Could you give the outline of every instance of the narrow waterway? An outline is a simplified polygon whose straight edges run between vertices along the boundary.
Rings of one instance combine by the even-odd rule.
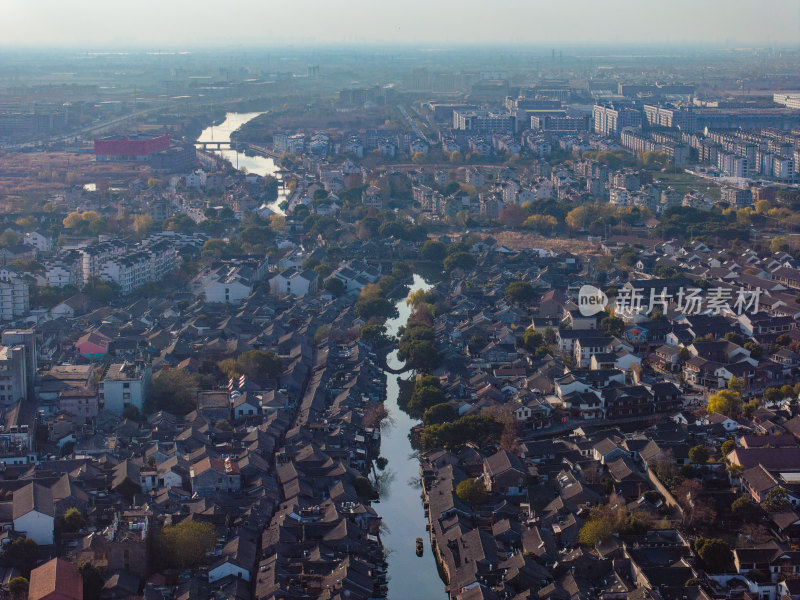
[[[218,155],[229,161],[235,168],[262,176],[273,175],[281,182],[280,169],[272,158],[259,156],[248,156],[241,152],[232,149],[214,150],[209,149],[208,151]],[[197,140],[199,142],[230,142],[232,133],[238,130],[243,124],[264,113],[254,112],[252,113],[226,113],[226,117],[222,124],[209,127],[203,130]],[[279,188],[278,199],[267,206],[274,212],[285,214],[279,205],[287,199],[286,190],[282,184]]]
[[[411,446],[408,434],[411,428],[418,423],[398,407],[399,386],[397,380],[410,378],[413,372],[407,371],[399,375],[387,372],[387,393],[385,403],[389,416],[382,430],[381,453],[389,462],[384,472],[380,474],[381,503],[375,506],[383,521],[384,529],[382,541],[388,557],[388,600],[440,600],[446,596],[443,583],[439,575],[426,529],[427,522],[422,504],[419,465],[415,452]],[[388,335],[395,336],[400,327],[406,324],[412,310],[404,298],[396,304],[399,313],[399,317],[386,321]],[[433,287],[415,273],[410,292]],[[387,358],[387,365],[395,369],[401,369],[405,363],[397,358],[396,349]],[[423,557],[417,557],[415,551],[415,539],[420,536],[424,541]]]
[[[375,508],[382,519],[384,527],[381,538],[387,554],[388,568],[388,600],[441,600],[446,597],[443,583],[439,575],[426,528],[427,522],[422,504],[419,465],[416,454],[410,443],[408,435],[412,427],[418,423],[398,407],[399,380],[412,377],[412,370],[398,374],[386,372],[387,384],[385,403],[389,416],[382,428],[381,455],[389,459],[386,469],[378,474],[381,497]],[[280,179],[279,170],[272,158],[246,155],[234,150],[214,150],[215,153],[230,161],[233,166],[260,175],[274,175]],[[227,113],[223,123],[204,129],[197,140],[227,142],[234,131],[261,113]],[[405,298],[397,302],[398,317],[386,321],[388,335],[395,336],[401,326],[405,325],[412,312]],[[432,288],[421,276],[414,274],[410,292]],[[405,364],[397,357],[397,350],[387,356],[388,367],[401,370]],[[282,214],[279,204],[287,199],[285,188],[281,185],[278,200],[268,207]],[[416,557],[416,537],[424,539],[424,552],[422,557]]]

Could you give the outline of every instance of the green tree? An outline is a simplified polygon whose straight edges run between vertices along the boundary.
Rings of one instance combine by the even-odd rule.
[[[430,164],[430,157],[425,153],[421,152],[417,152],[412,155],[412,162],[415,164]]]
[[[597,216],[597,210],[592,206],[584,204],[569,211],[565,218],[565,223],[571,230],[576,231],[582,230],[586,224],[590,223],[596,220]]]
[[[83,287],[83,293],[90,297],[94,301],[104,304],[108,304],[113,300],[118,298],[120,293],[120,286],[114,282],[107,281],[94,277]]]
[[[385,298],[375,295],[366,295],[362,293],[356,301],[355,306],[355,311],[358,316],[365,319],[369,319],[375,317],[383,317],[387,318],[392,316],[396,310],[390,301]]]
[[[47,285],[41,287],[35,286],[31,286],[30,291],[30,303],[32,307],[39,307],[52,308],[61,302],[74,295],[78,292],[76,286],[66,286],[62,288]]]
[[[353,485],[358,496],[363,499],[370,500],[375,497],[375,492],[371,483],[367,477],[359,476],[353,480]]]
[[[742,409],[742,400],[740,394],[734,391],[728,390],[720,390],[709,398],[707,409],[707,413],[718,413],[733,418],[740,416]]]
[[[405,230],[402,224],[396,221],[390,221],[380,226],[379,233],[383,238],[397,237],[398,238],[402,236]]]
[[[758,509],[749,496],[743,495],[734,501],[731,506],[731,512],[737,517],[745,521],[752,521],[756,519],[758,515]]]
[[[166,230],[170,231],[174,231],[182,233],[189,233],[194,231],[197,227],[196,223],[187,215],[183,213],[179,213],[174,215],[166,220],[163,225]]]
[[[228,245],[225,240],[218,238],[213,238],[208,240],[203,244],[201,254],[205,259],[217,258],[221,257],[225,252]]]
[[[450,272],[457,269],[469,270],[475,267],[477,263],[475,256],[468,252],[457,252],[448,256],[444,260],[444,267],[446,271]]]
[[[267,379],[274,379],[280,375],[283,366],[281,360],[274,352],[259,350],[252,350],[243,353],[238,356],[236,360],[236,366],[239,373],[244,375],[251,380],[260,381]]]
[[[321,280],[328,278],[331,274],[333,270],[328,264],[324,263],[314,266],[313,270],[319,275]]]
[[[182,369],[166,368],[157,372],[152,378],[149,393],[148,403],[155,410],[164,410],[180,415],[184,415],[196,408],[196,398],[199,387],[196,378],[190,373]]]
[[[262,181],[264,189],[264,200],[268,203],[274,202],[278,198],[279,190],[279,186],[277,178],[271,175],[265,175]]]
[[[373,317],[393,317],[396,313],[396,309],[392,303],[383,296],[380,288],[376,283],[363,287],[357,300],[354,306],[354,310],[358,316],[365,319],[369,319]]]
[[[408,367],[422,371],[430,372],[440,365],[441,357],[435,343],[435,333],[433,328],[424,323],[412,322],[402,329],[398,347],[398,358],[405,361]]]
[[[24,577],[15,577],[8,582],[8,589],[12,600],[25,600],[28,598],[29,586],[29,581]]]
[[[485,503],[488,495],[486,488],[481,480],[474,478],[470,478],[462,481],[456,486],[456,494],[460,500],[469,504],[470,506],[481,505]]]
[[[607,335],[618,336],[622,334],[624,327],[624,322],[621,318],[613,316],[603,317],[600,324],[601,328]]]
[[[0,247],[7,247],[16,245],[20,244],[22,240],[20,236],[15,231],[11,230],[7,230],[0,234]]]
[[[355,223],[356,235],[360,240],[371,240],[377,238],[378,234],[379,234],[380,222],[377,218],[367,217]]]
[[[713,573],[720,573],[730,571],[733,566],[733,554],[730,548],[722,539],[716,538],[704,538],[703,537],[695,539],[695,550],[709,571]]]
[[[543,334],[535,329],[528,328],[523,335],[523,343],[526,349],[532,352],[543,346],[545,342],[545,338]]]
[[[536,214],[528,216],[523,223],[524,227],[528,228],[540,233],[550,233],[558,224],[557,218],[551,215]]]
[[[274,233],[268,226],[262,225],[248,225],[243,229],[239,235],[239,239],[243,244],[247,244],[251,246],[264,246],[274,239]]]
[[[690,459],[693,463],[703,464],[708,462],[709,456],[709,452],[705,447],[701,445],[697,445],[690,449],[688,455]]]
[[[763,347],[759,344],[755,342],[747,342],[744,344],[744,348],[750,351],[750,357],[759,360],[763,357]]]
[[[127,404],[123,409],[122,416],[127,419],[134,421],[140,421],[141,417],[140,411],[137,406],[132,404]]]
[[[602,520],[588,520],[581,528],[578,535],[578,540],[582,545],[594,548],[597,544],[606,540],[614,533],[612,523]]]
[[[423,416],[426,411],[432,407],[446,402],[446,397],[440,386],[439,379],[431,376],[427,376],[422,378],[415,383],[411,398],[407,407],[407,411],[411,416],[418,417]]]
[[[428,240],[421,246],[419,253],[420,259],[427,260],[438,262],[442,262],[445,258],[447,253],[447,246],[442,242],[434,240]]]
[[[206,563],[207,555],[214,547],[216,543],[216,533],[214,528],[211,524],[192,520],[187,518],[177,524],[164,527],[157,539],[156,548],[157,564],[184,570],[189,569],[194,571]]]
[[[724,339],[740,345],[744,344],[744,339],[740,333],[734,332],[729,332],[725,334]]]
[[[363,326],[360,330],[359,337],[365,343],[373,347],[380,347],[385,346],[391,342],[391,340],[387,334],[387,331],[385,325],[377,324]]]
[[[346,286],[342,280],[336,277],[331,277],[326,280],[323,286],[325,290],[329,292],[334,296],[338,297],[343,295],[346,291]]]
[[[773,253],[778,252],[787,252],[791,249],[787,238],[783,236],[779,236],[772,239],[770,243],[770,249]]]
[[[725,457],[736,448],[735,440],[727,440],[723,442],[720,448],[720,452],[723,457]]]
[[[430,407],[424,412],[422,420],[424,425],[427,426],[454,421],[458,416],[458,411],[451,405],[447,403],[440,403]]]
[[[62,529],[67,532],[74,532],[79,530],[86,524],[86,520],[78,508],[73,507],[66,510],[61,517]]]
[[[76,212],[72,212],[67,215],[62,221],[63,226],[67,229],[77,229],[81,227],[84,223],[80,213]],[[3,237],[0,237],[0,244],[4,243]]]
[[[743,381],[733,375],[729,380],[727,386],[728,389],[733,391],[737,393],[741,393],[743,386]]]
[[[422,431],[419,440],[420,447],[424,450],[438,448],[453,449],[461,447],[470,442],[480,445],[499,442],[505,427],[503,422],[491,416],[483,415],[467,415],[455,421],[427,427]]]
[[[34,540],[27,538],[18,538],[2,546],[4,547],[0,553],[0,557],[8,566],[15,567],[26,577],[30,577],[30,572],[32,568],[36,563],[39,556],[39,546]]]
[[[528,304],[536,298],[536,291],[530,283],[522,281],[516,281],[507,285],[504,291],[504,296],[510,303],[517,304]]]
[[[791,503],[787,491],[782,487],[777,487],[770,490],[766,495],[763,504],[764,509],[769,512],[783,512],[789,510],[791,507]]]

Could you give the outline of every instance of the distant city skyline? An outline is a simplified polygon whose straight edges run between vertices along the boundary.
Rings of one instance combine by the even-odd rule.
[[[409,0],[401,2],[354,0],[336,4],[326,0],[300,0],[284,3],[244,0],[223,3],[206,0],[141,0],[136,3],[88,0],[3,0],[0,28],[0,47],[58,47],[99,48],[144,47],[152,48],[348,44],[431,44],[435,46],[497,44],[584,44],[683,45],[720,44],[766,46],[800,45],[800,2],[796,0],[674,0],[669,3],[635,0],[496,0],[490,3],[467,0],[461,2]]]

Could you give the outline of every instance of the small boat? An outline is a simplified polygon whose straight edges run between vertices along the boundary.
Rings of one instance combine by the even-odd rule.
[[[421,537],[417,537],[419,538],[416,538],[416,553],[418,557],[422,557],[424,548],[423,544],[423,540]]]

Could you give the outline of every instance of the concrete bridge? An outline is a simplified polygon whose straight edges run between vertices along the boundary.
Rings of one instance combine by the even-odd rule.
[[[218,150],[227,149],[236,149],[236,144],[232,142],[228,141],[198,141],[194,143],[197,148],[206,149],[214,149]]]

